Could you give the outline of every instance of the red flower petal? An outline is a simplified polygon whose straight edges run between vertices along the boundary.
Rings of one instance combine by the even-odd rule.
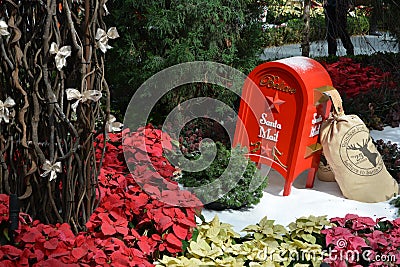
[[[172,233],[168,233],[166,236],[165,240],[170,244],[170,245],[175,246],[180,248],[182,246],[182,242],[176,235]]]
[[[48,240],[49,241],[44,242],[44,248],[51,250],[53,250],[57,248],[58,242],[59,242],[57,238],[52,238]]]
[[[179,238],[183,240],[186,239],[188,233],[188,229],[180,225],[174,225],[172,226],[174,234]]]
[[[107,223],[103,223],[101,226],[101,230],[104,235],[112,235],[116,233],[116,232],[115,228],[111,225]]]
[[[79,247],[78,248],[74,248],[71,253],[74,258],[78,260],[85,256],[87,253],[88,252],[87,249],[86,249]]]

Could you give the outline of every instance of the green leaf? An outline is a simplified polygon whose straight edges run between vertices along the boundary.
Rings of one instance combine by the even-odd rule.
[[[184,240],[182,240],[182,253],[184,254],[189,246],[190,243],[188,241]]]
[[[253,232],[260,231],[260,226],[256,225],[249,225],[245,227],[242,231],[249,232]]]
[[[255,232],[257,233],[254,233],[254,237],[256,240],[260,240],[265,236],[263,234],[259,233]]]
[[[3,230],[3,234],[5,238],[9,241],[11,241],[10,237],[9,236],[9,232],[8,228],[4,228]]]
[[[197,241],[197,240],[199,233],[200,233],[198,228],[194,228],[193,231],[191,240],[193,241]]]
[[[303,238],[306,241],[312,244],[315,244],[316,242],[316,237],[312,236],[314,235],[308,234],[304,234],[299,237]]]

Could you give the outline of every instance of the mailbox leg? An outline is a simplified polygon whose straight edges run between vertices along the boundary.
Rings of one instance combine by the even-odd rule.
[[[310,168],[312,169],[309,169],[308,175],[307,177],[306,188],[311,188],[313,187],[316,173],[316,169],[314,168]]]
[[[291,192],[292,182],[291,182],[288,180],[285,181],[283,196],[288,196],[290,193]]]

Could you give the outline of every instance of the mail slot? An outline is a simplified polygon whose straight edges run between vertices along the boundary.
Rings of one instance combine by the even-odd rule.
[[[322,65],[313,59],[299,56],[287,58],[262,64],[256,67],[249,75],[243,87],[241,101],[233,144],[247,147],[249,151],[248,155],[253,162],[270,166],[281,174],[285,179],[284,196],[289,195],[293,181],[305,170],[309,170],[306,185],[307,189],[313,187],[316,171],[318,167],[322,148],[319,142],[319,133],[322,121],[329,115],[330,103],[323,94],[324,86],[333,86],[329,75]]]

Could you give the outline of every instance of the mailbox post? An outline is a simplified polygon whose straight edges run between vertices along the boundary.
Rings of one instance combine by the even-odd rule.
[[[239,112],[239,118],[236,128],[233,145],[239,145],[248,147],[250,159],[259,164],[265,164],[272,167],[285,178],[284,196],[289,195],[293,181],[305,170],[309,170],[306,187],[311,188],[314,182],[315,174],[319,164],[322,147],[319,143],[319,133],[322,121],[328,117],[330,109],[330,102],[320,98],[325,86],[332,86],[332,82],[328,73],[318,62],[309,58],[300,56],[264,63],[258,66],[250,73],[243,87],[242,96]]]

